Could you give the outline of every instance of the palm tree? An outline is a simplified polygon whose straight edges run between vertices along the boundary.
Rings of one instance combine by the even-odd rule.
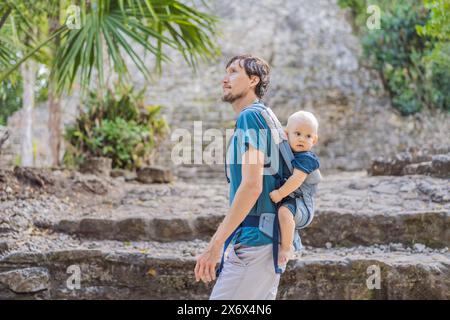
[[[131,78],[125,60],[127,55],[143,75],[148,79],[153,72],[145,64],[141,56],[135,52],[134,45],[139,46],[156,57],[156,72],[160,73],[163,61],[170,61],[163,49],[170,47],[178,51],[189,65],[195,69],[200,59],[206,60],[218,54],[218,50],[214,42],[216,18],[198,9],[193,5],[189,6],[177,0],[97,0],[75,1],[78,5],[81,28],[73,29],[68,27],[65,11],[74,1],[65,0],[48,0],[45,10],[41,10],[35,5],[43,2],[27,0],[5,0],[0,10],[0,32],[11,15],[20,14],[18,3],[26,6],[32,11],[42,16],[48,23],[44,28],[48,34],[46,38],[32,43],[23,55],[15,58],[16,62],[11,64],[11,47],[5,51],[0,50],[0,62],[8,68],[0,74],[0,81],[6,79],[19,65],[45,48],[50,55],[49,64],[50,74],[48,95],[50,112],[49,125],[54,165],[59,163],[59,146],[61,138],[60,127],[60,116],[61,112],[60,97],[63,93],[70,93],[75,82],[79,83],[84,94],[94,82],[100,89],[106,86],[104,65],[105,61],[112,64],[112,71],[118,75],[119,81],[126,82]],[[9,39],[3,39],[5,44]]]
[[[7,65],[16,59],[16,53],[20,56],[39,38],[41,29],[36,27],[42,23],[39,15],[35,14],[22,4],[15,4],[16,11],[11,8],[7,8],[6,14],[2,16],[0,26],[5,26],[0,34],[0,41],[3,46],[0,55],[0,65]],[[36,52],[35,56],[24,61],[20,65],[19,69],[23,84],[22,100],[21,131],[21,164],[25,166],[29,166],[33,165],[32,127],[32,114],[35,102],[35,87],[37,70],[39,61],[42,57],[41,53]],[[6,24],[6,19],[8,15],[10,21]],[[17,78],[16,74],[13,78]]]

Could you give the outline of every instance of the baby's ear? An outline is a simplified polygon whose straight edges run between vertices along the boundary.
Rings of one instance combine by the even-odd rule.
[[[313,140],[313,143],[314,145],[317,144],[317,143],[319,139],[318,135],[316,134]]]

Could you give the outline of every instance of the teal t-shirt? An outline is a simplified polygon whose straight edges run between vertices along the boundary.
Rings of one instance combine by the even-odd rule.
[[[270,159],[271,164],[279,168],[277,171],[281,174],[281,167],[278,163],[278,148],[272,144],[272,139],[269,128],[260,112],[249,107],[243,109],[237,117],[235,131],[230,141],[227,151],[227,164],[229,165],[230,193],[230,205],[232,204],[237,190],[242,180],[242,156],[248,149],[250,144],[254,148],[260,150],[267,156],[266,159]],[[275,177],[265,172],[263,179],[263,190],[255,204],[248,214],[253,215],[257,215],[257,206],[260,213],[269,212],[276,213],[276,206],[269,197],[269,193],[277,187]],[[239,243],[250,246],[258,246],[272,243],[272,239],[261,232],[258,227],[242,227],[236,234],[232,243]]]

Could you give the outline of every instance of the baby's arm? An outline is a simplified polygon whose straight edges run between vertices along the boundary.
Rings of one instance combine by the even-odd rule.
[[[293,173],[283,185],[283,186],[278,189],[271,192],[270,195],[271,199],[276,203],[277,203],[294,191],[299,188],[304,181],[308,175],[308,174],[302,171],[295,168],[294,167]]]

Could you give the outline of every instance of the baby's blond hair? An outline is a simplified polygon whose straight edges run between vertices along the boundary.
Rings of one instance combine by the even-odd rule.
[[[316,134],[317,134],[318,130],[318,121],[314,114],[310,112],[301,110],[294,113],[289,117],[287,123],[287,125],[288,129],[290,125],[299,121],[307,121],[313,128]]]

